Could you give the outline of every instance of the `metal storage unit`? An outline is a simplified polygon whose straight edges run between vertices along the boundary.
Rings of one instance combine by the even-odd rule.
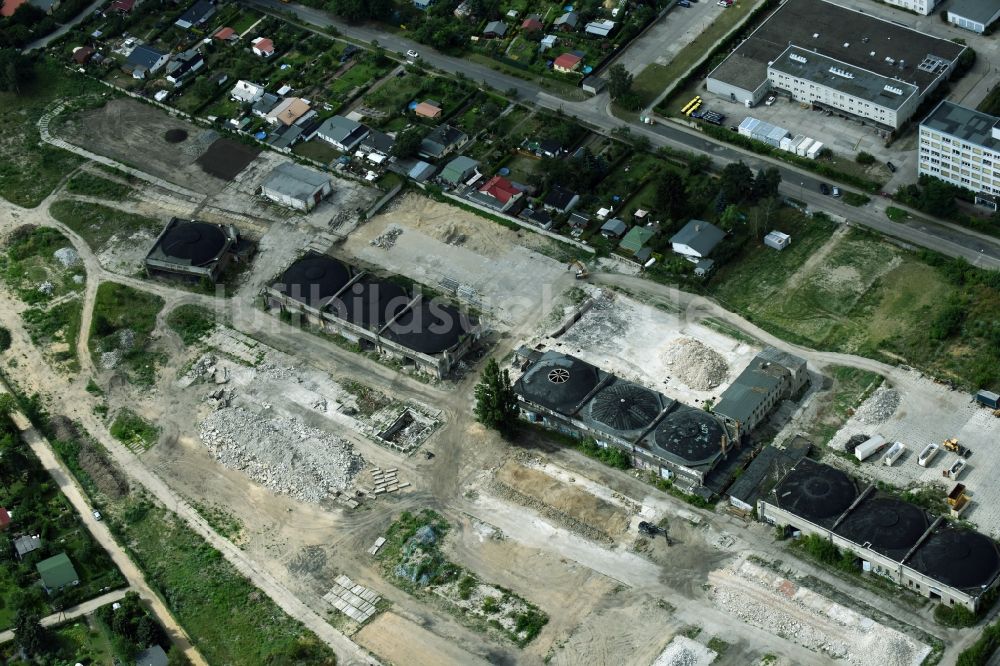
[[[813,139],[806,137],[796,148],[796,154],[800,156],[805,157],[806,153],[810,146],[814,143]]]
[[[872,455],[887,442],[881,435],[875,435],[858,446],[855,450],[855,456],[859,461],[863,461]]]

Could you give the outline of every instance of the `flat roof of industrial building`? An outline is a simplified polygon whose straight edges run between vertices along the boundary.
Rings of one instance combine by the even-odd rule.
[[[1000,11],[1000,1],[996,0],[952,0],[951,4],[947,7],[947,12],[955,15],[984,25],[985,26],[991,23]]]
[[[272,170],[263,184],[263,188],[275,191],[287,196],[300,200],[306,200],[311,199],[315,192],[331,183],[330,177],[323,173],[289,162],[280,164]]]
[[[229,231],[221,225],[192,220],[185,220],[172,217],[148,254],[146,258],[181,266],[203,267],[218,261],[236,239],[234,231]]]
[[[728,58],[709,74],[709,78],[716,79],[744,89],[756,89],[766,80],[768,63],[775,60],[791,45],[858,67],[888,78],[897,78],[915,85],[922,93],[939,77],[939,71],[928,67],[927,56],[939,58],[947,63],[953,62],[966,47],[877,17],[821,0],[788,0],[758,27]]]
[[[869,100],[883,107],[895,110],[901,107],[905,101],[919,92],[915,85],[881,75],[796,46],[790,46],[770,65],[771,69],[799,78],[804,79],[820,84],[856,98]]]
[[[994,150],[1000,150],[1000,140],[994,139],[992,135],[992,129],[1000,122],[1000,118],[944,100],[922,121],[921,126],[955,137],[970,143]]]

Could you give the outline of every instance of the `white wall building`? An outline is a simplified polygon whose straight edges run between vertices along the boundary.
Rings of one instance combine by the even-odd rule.
[[[1000,118],[960,106],[948,101],[942,101],[920,125],[919,134],[919,174],[932,176],[975,192],[991,195],[1000,195]]]
[[[957,26],[981,34],[985,32],[986,28],[1000,18],[1000,0],[955,0],[947,7],[947,20]]]
[[[895,6],[915,12],[922,15],[930,15],[939,4],[939,0],[882,0],[887,4]]]

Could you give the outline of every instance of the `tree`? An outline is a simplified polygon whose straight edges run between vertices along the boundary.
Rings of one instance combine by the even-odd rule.
[[[863,165],[869,165],[874,164],[876,160],[873,155],[864,151],[860,151],[856,156],[856,162]]]
[[[720,175],[720,193],[726,204],[743,204],[752,198],[754,187],[754,176],[750,168],[741,161],[725,165]]]
[[[666,172],[660,177],[654,200],[655,207],[671,220],[681,219],[687,211],[688,201],[683,178],[675,172],[671,170]]]
[[[477,419],[486,426],[499,431],[501,435],[507,438],[516,433],[518,413],[517,399],[511,384],[509,373],[506,369],[501,370],[496,360],[492,358],[487,361],[480,383],[475,387],[476,406],[475,411]]]
[[[921,184],[922,188],[918,205],[920,209],[935,216],[946,217],[953,215],[957,209],[955,198],[958,190],[953,185],[936,178],[925,178]]]
[[[622,64],[618,63],[609,68],[607,75],[608,87],[609,93],[612,99],[617,101],[630,92],[633,84],[633,78],[632,74],[628,72]]]
[[[172,645],[167,654],[168,662],[167,661],[168,666],[190,666],[190,661],[186,656],[176,645]]]
[[[420,126],[411,126],[399,134],[394,142],[392,150],[394,156],[401,158],[407,158],[416,154],[419,150],[422,140],[427,136],[427,130]]]
[[[754,180],[753,187],[753,200],[757,201],[761,199],[773,197],[777,196],[782,181],[780,172],[776,167],[771,167],[765,170],[761,168]]]
[[[9,91],[20,95],[22,87],[34,78],[34,61],[29,57],[23,55],[13,48],[0,49],[0,91]]]
[[[30,655],[39,655],[45,652],[49,644],[47,633],[40,623],[38,613],[22,608],[17,611],[14,621],[14,634],[17,645]]]
[[[731,232],[741,222],[744,217],[736,205],[729,204],[725,209],[719,219],[719,225],[724,231]]]

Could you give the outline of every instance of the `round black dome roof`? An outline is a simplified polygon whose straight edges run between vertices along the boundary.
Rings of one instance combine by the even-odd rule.
[[[352,284],[350,288],[328,304],[328,310],[336,316],[373,331],[380,329],[400,313],[412,299],[408,292],[401,286],[391,282],[367,278],[363,278]]]
[[[837,516],[847,509],[856,498],[858,494],[857,488],[849,476],[840,470],[803,458],[775,489],[779,505],[795,514],[814,521]]]
[[[1000,569],[1000,557],[996,543],[986,536],[973,531],[946,527],[935,532],[916,550],[910,562],[913,567],[950,586],[962,589],[975,588],[989,584]]]
[[[274,286],[285,294],[298,301],[316,306],[333,296],[348,283],[351,277],[350,269],[342,263],[330,257],[321,255],[308,255],[294,263],[283,273],[279,284]]]
[[[620,431],[630,431],[639,429],[649,425],[660,411],[660,402],[655,392],[634,384],[620,380],[600,391],[590,404],[591,419]]]
[[[165,233],[160,242],[160,247],[164,254],[174,258],[189,261],[192,266],[201,266],[216,260],[225,248],[227,237],[223,230],[216,225],[200,222],[183,222],[175,225]]]
[[[881,552],[893,550],[908,550],[917,542],[929,525],[929,521],[925,512],[917,506],[894,498],[882,497],[862,502],[844,521],[837,531],[846,537],[860,544],[870,543],[873,548]]]
[[[595,367],[575,357],[550,352],[532,366],[519,381],[523,394],[529,400],[563,413],[569,413],[599,384],[600,376]]]
[[[706,411],[682,405],[661,420],[654,430],[653,439],[656,446],[692,464],[703,464],[709,462],[722,451],[723,438],[727,436],[726,430],[719,420]]]
[[[438,304],[432,305],[422,300],[419,305],[403,313],[388,329],[388,337],[418,352],[429,354],[440,353],[454,347],[469,328],[465,316],[454,307]]]

